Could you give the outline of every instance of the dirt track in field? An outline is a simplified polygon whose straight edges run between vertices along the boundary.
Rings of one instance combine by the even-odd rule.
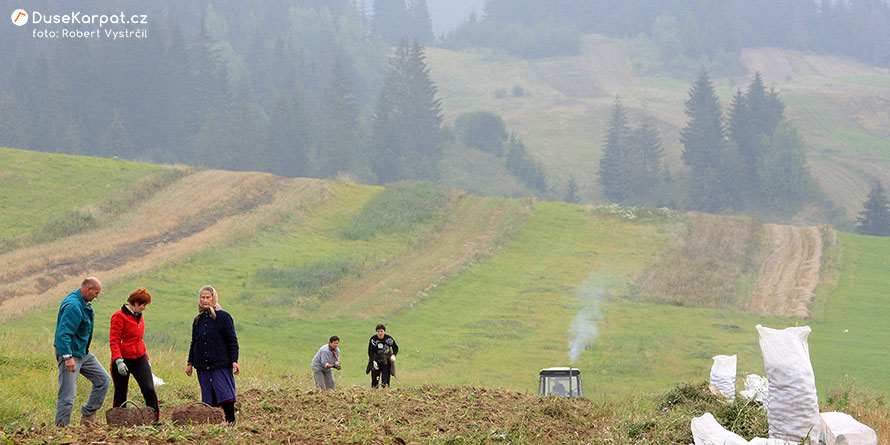
[[[763,226],[769,235],[769,250],[760,268],[756,286],[746,303],[746,309],[752,312],[774,315],[809,316],[811,304],[815,295],[815,290],[819,283],[822,251],[822,240],[818,227],[800,227],[784,225],[767,224]]]
[[[281,178],[270,174],[215,171],[204,171],[182,178],[132,211],[108,222],[101,229],[68,237],[57,241],[12,251],[0,256],[0,319],[45,305],[79,286],[79,280],[88,275],[95,275],[106,281],[120,279],[133,273],[150,271],[190,256],[209,247],[248,236],[261,224],[272,224],[295,205],[321,200],[329,193],[327,182],[319,181]]]

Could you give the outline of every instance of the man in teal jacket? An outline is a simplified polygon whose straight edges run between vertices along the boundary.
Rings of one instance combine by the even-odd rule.
[[[76,381],[78,372],[82,374],[93,384],[88,401],[81,409],[81,424],[96,423],[96,413],[102,406],[110,385],[110,376],[94,355],[89,350],[93,332],[94,314],[90,302],[97,298],[102,289],[102,283],[94,276],[84,279],[79,289],[71,293],[62,301],[58,315],[54,344],[57,362],[59,367],[59,389],[55,425],[64,426],[69,424],[76,394]]]

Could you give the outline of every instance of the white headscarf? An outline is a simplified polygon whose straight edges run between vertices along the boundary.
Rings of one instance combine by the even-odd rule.
[[[214,320],[216,319],[216,311],[222,310],[221,306],[218,303],[218,295],[216,290],[212,286],[206,285],[199,290],[199,301],[198,306],[199,312],[195,319],[196,324],[202,313],[209,312],[211,318]],[[212,295],[212,302],[210,307],[206,308],[202,307],[200,303],[200,299],[201,293],[206,290],[209,290]]]

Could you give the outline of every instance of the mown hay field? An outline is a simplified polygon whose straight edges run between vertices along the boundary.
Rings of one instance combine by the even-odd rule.
[[[197,382],[183,373],[198,287],[212,283],[220,292],[220,304],[234,316],[243,351],[237,384],[244,397],[245,429],[236,430],[240,441],[257,440],[268,427],[247,420],[249,414],[274,409],[279,390],[308,396],[313,385],[308,365],[315,351],[333,334],[341,336],[344,368],[337,376],[340,388],[369,386],[365,370],[367,341],[376,323],[383,322],[400,344],[400,372],[393,385],[409,398],[428,390],[436,394],[446,390],[426,387],[472,386],[520,400],[518,411],[535,402],[538,369],[570,364],[582,369],[589,404],[582,410],[590,425],[576,438],[641,431],[653,403],[651,397],[687,382],[707,380],[713,354],[739,354],[739,375],[764,372],[754,324],[780,327],[806,323],[814,327],[810,348],[822,400],[872,416],[887,410],[880,396],[890,394],[878,351],[890,338],[879,330],[859,331],[857,326],[875,326],[887,317],[879,309],[886,298],[881,291],[884,244],[868,237],[840,236],[841,253],[824,256],[835,262],[835,283],[818,289],[814,317],[762,316],[731,307],[709,308],[676,306],[627,299],[631,283],[683,234],[687,216],[672,214],[654,219],[646,209],[624,209],[612,215],[580,206],[523,199],[484,198],[446,190],[441,199],[429,199],[429,184],[405,184],[383,188],[338,181],[320,181],[206,171],[187,174],[158,195],[132,204],[132,211],[112,215],[110,220],[77,236],[133,230],[132,220],[145,210],[174,199],[192,176],[207,175],[206,180],[241,178],[240,186],[207,201],[207,213],[219,216],[217,223],[194,226],[196,238],[184,237],[168,244],[178,253],[165,261],[139,262],[145,251],[134,249],[125,259],[134,266],[111,274],[96,305],[97,325],[92,349],[103,363],[109,362],[107,321],[135,287],[146,286],[155,298],[146,312],[146,339],[155,373],[169,383],[159,390],[166,407],[198,398]],[[5,434],[49,422],[55,405],[56,379],[52,340],[58,301],[76,286],[77,277],[67,278],[27,312],[7,315],[0,327],[0,423]],[[366,236],[347,235],[354,223],[369,214],[381,219],[419,205],[414,223],[390,231],[381,228]],[[234,437],[222,430],[165,429],[139,433],[165,440],[224,441]],[[425,424],[410,438],[481,440],[461,429],[436,432]],[[387,425],[357,426],[342,440],[375,441]],[[543,442],[528,425],[516,430],[495,427],[484,433]],[[253,196],[254,184],[271,194],[256,205],[232,207],[227,196]],[[31,246],[40,249],[75,241],[63,239]],[[132,433],[102,430],[110,441]],[[853,395],[831,394],[837,388],[854,387]],[[53,211],[61,215],[73,205],[59,203]],[[365,397],[357,390],[330,397]],[[304,277],[327,277],[320,287]],[[376,277],[394,284],[374,288]],[[221,208],[242,210],[238,214],[216,213]],[[574,363],[569,359],[572,345],[578,347]],[[83,400],[88,388],[81,383],[78,396]],[[58,433],[41,428],[39,438]],[[604,430],[600,419],[609,419],[612,426]],[[141,399],[134,384],[130,398]],[[861,391],[870,402],[858,402]],[[78,158],[84,166],[93,160]]]

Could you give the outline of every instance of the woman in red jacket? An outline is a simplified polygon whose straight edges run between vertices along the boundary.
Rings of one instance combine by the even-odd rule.
[[[111,357],[113,362],[111,375],[114,385],[113,407],[119,407],[127,400],[128,382],[128,374],[132,374],[139,386],[145,401],[146,406],[153,408],[159,419],[159,406],[158,399],[154,386],[151,368],[143,339],[145,326],[142,313],[151,301],[151,294],[144,288],[137,288],[129,297],[126,304],[112,316],[110,327],[110,341]]]

